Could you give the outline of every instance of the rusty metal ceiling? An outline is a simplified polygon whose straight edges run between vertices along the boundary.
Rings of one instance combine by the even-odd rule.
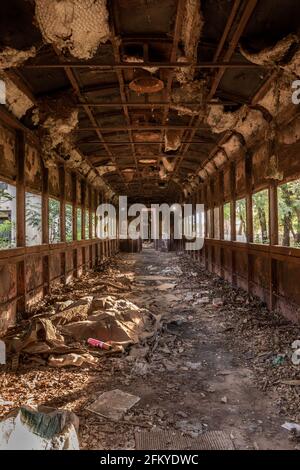
[[[35,99],[54,99],[58,96],[72,94],[79,109],[79,125],[74,131],[77,148],[102,175],[114,191],[136,198],[148,200],[167,200],[178,196],[184,183],[191,175],[196,174],[225,135],[215,134],[203,120],[203,112],[207,103],[223,103],[227,111],[234,111],[244,104],[251,104],[254,97],[273,72],[271,67],[259,67],[246,61],[239,51],[240,42],[255,52],[274,44],[283,37],[299,29],[298,0],[277,1],[271,0],[200,0],[115,0],[107,2],[110,36],[109,40],[100,46],[92,59],[80,60],[44,42],[36,23],[34,1],[10,0],[1,3],[0,22],[0,45],[21,49],[36,46],[38,50],[36,57],[24,63],[13,72],[22,84],[24,90],[33,95]],[[187,62],[194,67],[193,80],[205,83],[205,99],[202,103],[192,100],[184,103],[191,113],[182,112],[172,106],[171,94],[180,91],[182,85],[177,77],[178,60],[184,53],[184,39],[182,33],[186,3],[196,3],[203,21],[194,59]],[[181,138],[177,150],[166,151],[165,136],[169,131]],[[143,93],[144,88],[153,86],[157,91],[153,93]],[[163,169],[162,159],[167,158],[168,170]],[[183,70],[188,70],[188,64],[183,64]],[[151,72],[144,67],[156,67]]]

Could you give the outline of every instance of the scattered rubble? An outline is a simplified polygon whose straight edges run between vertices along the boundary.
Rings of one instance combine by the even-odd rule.
[[[88,273],[64,288],[57,287],[32,313],[32,318],[25,320],[9,331],[6,337],[9,346],[7,365],[1,366],[0,417],[6,418],[8,412],[26,404],[30,406],[45,405],[74,412],[80,419],[78,438],[82,449],[116,448],[135,449],[135,433],[144,428],[159,432],[169,431],[182,433],[186,436],[204,436],[212,429],[218,429],[221,417],[228,434],[232,435],[237,448],[253,447],[251,433],[256,432],[255,445],[262,449],[269,441],[276,447],[292,447],[296,444],[278,431],[284,421],[299,423],[299,366],[292,365],[292,357],[300,337],[300,330],[280,317],[270,315],[261,303],[206,271],[187,256],[166,253],[150,257],[150,262],[141,266],[138,260],[140,255],[118,256],[96,272]],[[132,339],[121,351],[117,349],[104,350],[87,345],[87,339],[94,338],[104,341],[100,331],[91,335],[83,334],[81,323],[100,322],[103,327],[112,320],[113,329],[105,328],[110,340],[115,328]],[[115,407],[107,406],[93,410],[101,396],[115,390],[140,398],[138,406],[116,408],[121,412],[115,422],[108,415],[115,412]],[[159,285],[164,284],[163,275],[167,284],[172,283],[172,290],[162,291],[157,296]],[[284,362],[273,366],[273,359],[284,354]],[[247,407],[253,398],[257,404],[254,410]],[[70,313],[69,321],[63,322],[64,312]],[[61,362],[70,360],[69,366],[60,367]],[[71,330],[76,328],[80,337],[72,335]],[[18,362],[13,371],[12,360],[16,358]],[[140,329],[135,320],[144,322]],[[52,359],[56,361],[55,367],[50,366]]]
[[[105,392],[99,396],[99,398],[88,407],[88,410],[99,415],[114,421],[118,421],[123,418],[124,414],[136,404],[137,404],[141,398],[124,392],[120,390],[116,389],[108,392]]]

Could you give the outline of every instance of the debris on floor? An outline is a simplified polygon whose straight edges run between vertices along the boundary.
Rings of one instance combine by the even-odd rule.
[[[40,407],[36,409],[28,407],[23,407],[8,415],[5,419],[0,422],[0,450],[79,450],[79,445],[77,433],[79,426],[79,421],[75,414],[71,412],[62,410],[54,410],[50,408]]]
[[[262,303],[228,284],[185,255],[173,253],[162,253],[148,248],[141,254],[120,254],[106,264],[63,287],[57,286],[46,299],[32,311],[31,318],[21,320],[4,338],[7,348],[7,363],[0,366],[0,419],[8,420],[9,414],[25,406],[33,407],[44,406],[75,413],[80,420],[78,439],[81,449],[134,449],[151,444],[143,434],[161,433],[163,443],[168,432],[172,444],[184,449],[188,438],[191,446],[197,445],[196,440],[218,430],[230,438],[236,449],[294,449],[300,446],[281,425],[285,422],[300,423],[299,366],[292,361],[300,336],[300,328],[275,313],[271,316]],[[133,402],[122,405],[116,400],[115,408],[106,395],[116,390],[132,397]],[[90,339],[107,344],[112,347],[105,350],[88,343]],[[143,435],[143,443],[137,443],[136,434]],[[158,290],[164,284],[171,285],[172,289]],[[185,439],[185,443],[174,440],[176,436]]]
[[[94,402],[87,408],[90,411],[104,417],[114,421],[118,421],[123,418],[124,414],[137,403],[140,401],[140,397],[135,396],[117,389],[107,392],[105,392]]]

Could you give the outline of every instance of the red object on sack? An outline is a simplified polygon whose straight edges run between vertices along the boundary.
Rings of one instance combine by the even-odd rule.
[[[93,346],[94,347],[98,347],[98,348],[107,350],[111,349],[112,346],[109,344],[99,340],[93,338],[89,338],[87,341],[89,345]]]

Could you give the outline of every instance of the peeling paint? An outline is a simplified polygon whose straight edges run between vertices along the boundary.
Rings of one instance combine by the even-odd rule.
[[[101,176],[108,173],[115,172],[117,169],[115,165],[104,165],[102,166],[98,166],[97,169],[100,176]]]
[[[231,130],[240,133],[244,138],[247,144],[250,145],[250,141],[254,139],[256,140],[260,138],[262,133],[267,130],[268,124],[260,110],[252,109],[245,105],[236,112],[224,112],[223,106],[215,106],[209,107],[209,113],[207,118],[207,122],[211,127],[213,132],[220,133]]]
[[[180,135],[178,132],[178,131],[167,130],[165,133],[164,137],[165,145],[165,151],[174,151],[178,150],[181,145],[181,140]]]
[[[12,67],[16,67],[21,65],[27,60],[30,58],[35,57],[36,53],[36,48],[34,47],[29,48],[31,49],[25,50],[17,50],[13,48],[9,47],[5,47],[0,53],[0,70],[2,69],[6,69]]]
[[[204,22],[201,10],[201,5],[199,0],[186,0],[185,5],[184,17],[183,17],[181,33],[181,40],[184,45],[184,56],[179,58],[177,62],[197,62],[197,54],[198,44],[201,34]],[[193,67],[185,67],[183,68],[179,68],[175,71],[177,80],[182,84],[192,80],[194,76],[194,71]]]
[[[219,168],[224,164],[226,163],[227,159],[226,154],[222,151],[218,151],[214,156],[213,160],[218,169]]]
[[[108,20],[108,13],[106,5],[106,0],[35,0],[36,5],[35,12],[38,25],[46,42],[54,45],[61,50],[68,49],[73,56],[80,59],[89,59],[94,56],[100,44],[107,41],[110,35]]]
[[[241,138],[235,134],[234,134],[223,144],[221,146],[224,150],[229,159],[234,159],[241,155],[245,153],[245,149],[242,142],[241,143]]]
[[[290,49],[292,45],[299,42],[299,39],[295,34],[291,34],[277,42],[275,46],[264,49],[257,53],[251,53],[245,49],[240,45],[240,51],[243,56],[249,61],[256,64],[261,65],[272,65],[279,64],[284,58]]]
[[[141,58],[134,56],[129,56],[125,55],[124,57],[123,55],[123,61],[129,63],[138,63],[140,64],[144,62],[143,58]],[[154,73],[156,73],[159,69],[159,67],[150,67],[144,66],[143,69],[153,74]]]
[[[175,167],[176,162],[174,158],[173,161],[170,161],[167,157],[163,157],[162,156],[161,161],[165,169],[169,172],[173,172]]]
[[[4,81],[6,85],[6,103],[5,105],[12,114],[19,119],[23,117],[29,109],[33,107],[34,103],[12,82],[4,72],[0,72],[0,79]]]

